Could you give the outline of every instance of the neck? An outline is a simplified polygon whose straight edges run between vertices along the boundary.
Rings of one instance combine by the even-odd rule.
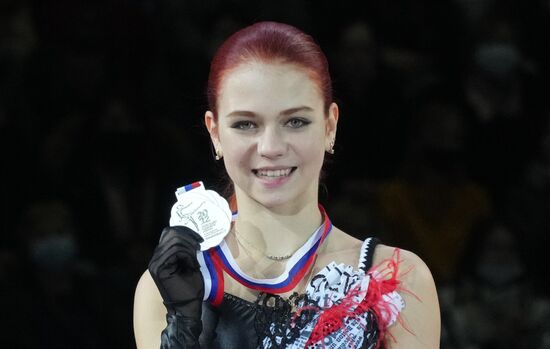
[[[238,201],[238,215],[234,228],[239,236],[255,246],[257,251],[264,251],[265,255],[278,256],[283,256],[294,253],[311,235],[322,223],[322,216],[318,207],[317,200],[311,200],[306,204],[297,207],[293,205],[292,209],[274,208],[268,208],[248,198],[241,199],[237,193]]]

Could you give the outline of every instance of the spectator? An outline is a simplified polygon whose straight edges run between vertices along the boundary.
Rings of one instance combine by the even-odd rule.
[[[18,234],[28,254],[28,265],[22,260],[19,271],[23,284],[27,289],[23,289],[24,298],[20,296],[14,301],[31,315],[18,324],[23,324],[24,332],[17,331],[9,334],[44,348],[67,347],[76,345],[80,348],[96,348],[102,345],[100,331],[100,324],[94,316],[96,314],[93,307],[94,291],[94,266],[82,258],[79,252],[77,227],[74,223],[71,211],[64,202],[57,200],[31,202],[21,220]],[[33,334],[28,338],[29,333]]]
[[[426,259],[438,282],[449,282],[453,280],[459,268],[459,262],[465,250],[466,244],[474,227],[486,217],[492,208],[487,192],[470,178],[465,170],[463,161],[465,132],[464,116],[458,104],[438,97],[433,97],[423,104],[413,122],[414,127],[409,138],[410,142],[409,153],[403,165],[403,173],[385,183],[380,187],[378,209],[383,229],[400,240],[399,242],[418,252],[421,257]]]
[[[540,137],[535,137],[538,141],[538,149],[533,158],[525,169],[522,180],[519,185],[510,189],[507,194],[506,206],[507,214],[510,218],[515,229],[521,233],[522,237],[519,245],[527,263],[530,276],[541,294],[548,294],[550,290],[546,281],[550,276],[550,272],[545,268],[547,247],[550,243],[550,236],[547,231],[550,226],[550,199],[550,113],[546,110],[546,125],[541,127],[542,131]]]

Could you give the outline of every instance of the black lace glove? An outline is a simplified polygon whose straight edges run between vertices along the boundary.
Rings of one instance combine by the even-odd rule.
[[[168,326],[161,334],[161,348],[199,348],[198,339],[202,329],[201,316],[204,293],[204,282],[196,255],[203,240],[197,233],[187,227],[179,226],[172,226],[164,229],[157,247],[149,264],[149,271],[162,297],[168,312],[167,317]]]

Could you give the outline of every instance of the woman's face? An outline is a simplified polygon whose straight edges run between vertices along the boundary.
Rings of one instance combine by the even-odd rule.
[[[240,201],[244,195],[269,208],[281,207],[298,208],[313,200],[317,202],[318,179],[324,158],[324,152],[330,149],[330,145],[335,136],[338,117],[338,109],[336,104],[331,104],[327,118],[324,108],[324,102],[317,86],[304,69],[291,64],[246,63],[228,72],[221,85],[218,103],[218,119],[216,120],[211,112],[206,112],[205,121],[215,147],[222,150],[226,169],[235,186],[237,196]]]

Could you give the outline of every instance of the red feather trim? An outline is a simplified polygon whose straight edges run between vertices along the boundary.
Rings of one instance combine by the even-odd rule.
[[[360,291],[359,286],[351,290],[338,304],[334,305],[329,308],[321,309],[322,312],[315,326],[305,347],[309,347],[319,342],[324,343],[324,338],[341,329],[345,331],[344,320],[354,318],[370,310],[373,312],[378,320],[379,339],[376,348],[379,348],[387,333],[387,329],[391,320],[392,314],[396,311],[395,306],[383,299],[383,295],[390,293],[398,289],[400,284],[398,277],[399,265],[401,262],[399,249],[395,249],[392,258],[370,269],[367,273],[371,276],[366,294],[362,301],[359,303],[354,299],[360,295]]]

